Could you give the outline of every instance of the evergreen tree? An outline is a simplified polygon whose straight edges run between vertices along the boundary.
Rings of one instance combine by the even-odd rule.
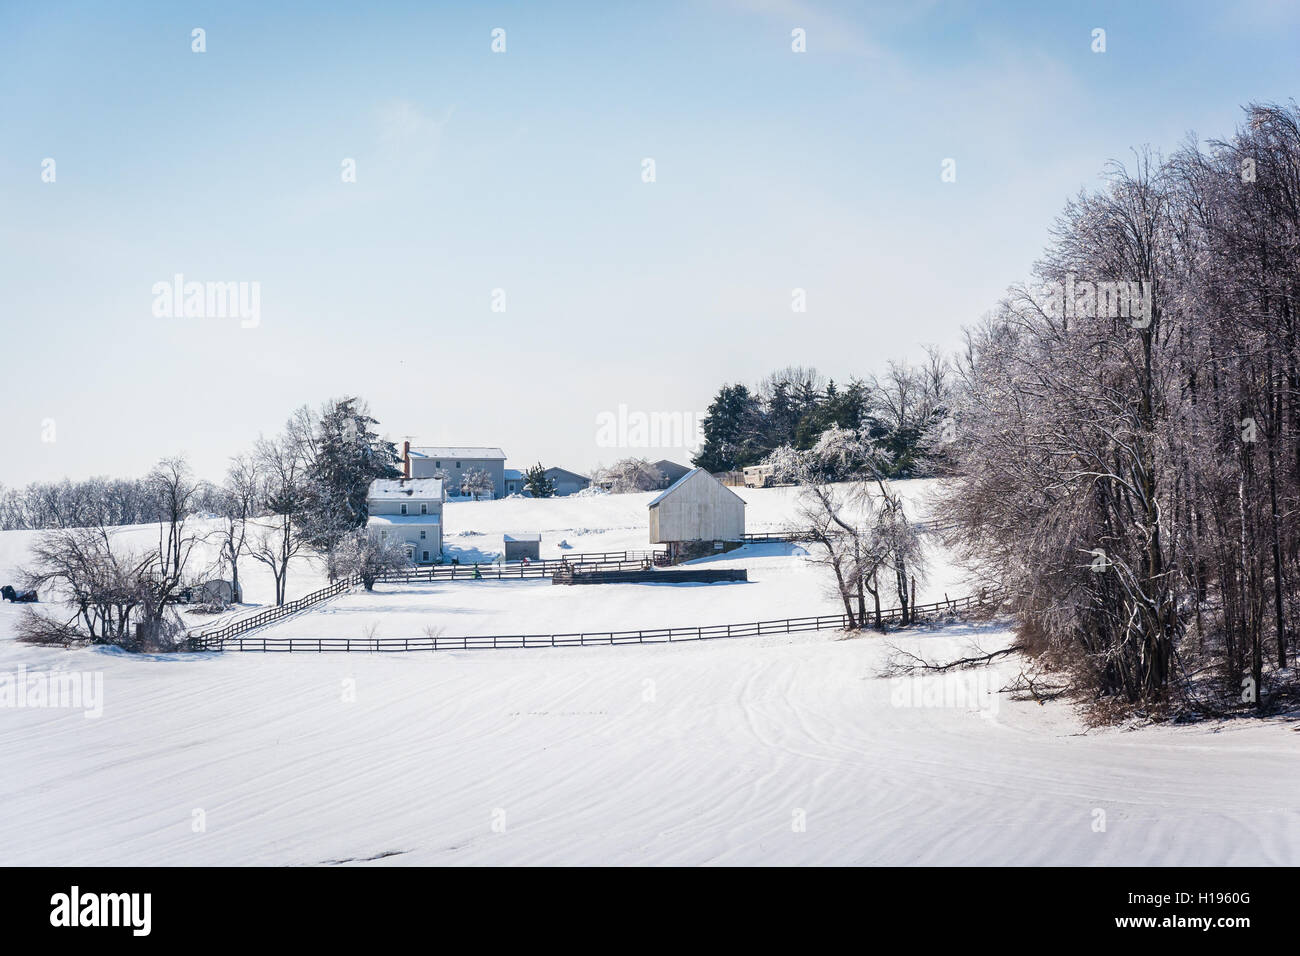
[[[554,496],[555,492],[554,480],[547,476],[540,462],[525,471],[524,478],[524,487],[536,498],[548,498]]]
[[[382,439],[372,428],[377,422],[358,398],[352,397],[328,402],[315,426],[315,437],[307,470],[306,499],[304,509],[304,537],[313,548],[323,552],[331,551],[353,530],[365,524],[368,516],[366,495],[370,484],[374,479],[394,479],[402,477],[399,455],[394,444]]]
[[[764,453],[762,438],[762,416],[760,402],[745,385],[738,384],[733,386],[723,386],[710,406],[703,425],[704,443],[692,460],[695,465],[711,472],[728,471],[761,461]]]

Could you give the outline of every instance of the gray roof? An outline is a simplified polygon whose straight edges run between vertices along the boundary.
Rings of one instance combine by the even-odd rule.
[[[541,538],[541,534],[504,534],[502,539],[506,542],[540,542]]]
[[[441,459],[447,458],[456,459],[497,459],[504,460],[507,455],[498,447],[446,446],[411,446],[410,451],[412,456]]]
[[[565,475],[584,481],[588,481],[592,480],[588,476],[582,475],[560,467],[555,466],[545,469],[545,473],[548,477],[553,473],[557,473]]]
[[[418,479],[377,479],[371,482],[367,494],[368,500],[405,500],[417,498],[442,500],[443,495],[442,478],[420,478]]]

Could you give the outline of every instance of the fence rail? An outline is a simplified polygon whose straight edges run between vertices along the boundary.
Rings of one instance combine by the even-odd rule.
[[[845,629],[849,623],[848,615],[840,613],[763,621],[688,627],[648,628],[633,630],[570,633],[461,636],[431,636],[404,638],[372,638],[302,637],[276,638],[235,636],[219,642],[201,645],[200,649],[258,652],[391,652],[558,647],[667,643],[812,631]],[[921,615],[947,611],[954,612],[995,603],[999,595],[991,589],[975,595],[916,606],[912,612]],[[901,619],[901,609],[882,612],[882,623],[898,623]]]
[[[574,569],[581,573],[591,570],[621,570],[640,569],[651,563],[657,563],[654,558],[648,555],[638,559],[578,562],[563,560],[547,560],[524,563],[465,565],[434,565],[408,568],[384,572],[376,579],[380,581],[406,583],[441,580],[467,580],[476,578],[497,580],[533,577],[550,577],[558,572]]]
[[[363,582],[358,574],[338,581],[324,588],[279,606],[269,608],[250,616],[239,619],[214,630],[189,635],[192,646],[203,648],[212,646],[214,642],[219,649],[221,642],[288,617],[324,600],[352,589]]]
[[[558,560],[478,565],[477,574],[478,579],[504,579],[534,577],[550,577],[564,568],[586,570],[630,570],[643,568],[647,563],[659,565],[667,562],[667,551],[581,552]],[[203,648],[220,645],[224,641],[291,616],[307,608],[351,589],[362,583],[361,575],[353,575],[283,605],[272,607],[214,629],[190,634],[191,646]],[[414,568],[381,573],[375,580],[386,582],[415,583],[440,579],[467,580],[476,578],[475,567],[467,565],[432,565],[425,568]]]

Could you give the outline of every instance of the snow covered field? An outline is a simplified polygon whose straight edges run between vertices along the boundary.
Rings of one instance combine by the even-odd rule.
[[[1014,659],[942,684],[878,678],[890,643],[939,657],[977,643],[990,650],[1010,639],[996,626],[847,639],[824,633],[672,645],[377,655],[184,655],[137,657],[102,648],[67,652],[26,647],[11,640],[17,607],[0,607],[0,673],[86,677],[99,717],[74,708],[0,706],[0,864],[507,864],[511,863],[722,864],[1259,864],[1300,862],[1300,738],[1293,723],[1244,721],[1188,727],[1085,730],[1065,705],[1021,703],[991,692],[1018,672]],[[556,587],[544,582],[449,582],[346,596],[278,626],[275,635],[364,631],[395,637],[438,625],[448,634],[532,631],[753,620],[834,609],[817,576],[790,547],[766,544],[725,556],[751,570],[748,585]],[[469,503],[448,507],[449,542],[499,547],[499,532],[542,530],[546,554],[564,537],[578,550],[645,549],[644,495],[600,499]],[[778,527],[791,517],[789,491],[748,492],[750,530]],[[962,592],[962,574],[938,557],[926,594]],[[21,561],[28,535],[0,534],[0,579]],[[319,587],[319,574],[302,569],[291,581],[291,596]],[[266,583],[249,565],[248,600],[266,601]]]

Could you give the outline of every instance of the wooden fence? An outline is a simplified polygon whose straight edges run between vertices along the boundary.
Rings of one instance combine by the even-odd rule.
[[[557,647],[667,643],[824,630],[842,630],[848,626],[848,615],[831,614],[775,620],[691,627],[649,628],[633,630],[571,633],[462,636],[429,636],[405,638],[365,638],[299,637],[277,638],[236,636],[194,645],[195,649],[263,652],[390,652]],[[916,606],[912,611],[919,615],[967,610],[996,603],[998,595],[990,590],[971,596]],[[883,624],[897,624],[901,618],[901,610],[882,611]]]
[[[213,630],[189,635],[190,646],[200,649],[210,648],[214,645],[219,649],[224,641],[291,616],[313,605],[349,590],[362,583],[359,574],[337,581],[324,588],[279,606],[269,608]]]
[[[483,564],[478,567],[478,578],[495,580],[532,577],[550,577],[563,568],[614,570],[642,569],[647,563],[662,564],[667,562],[667,551],[580,552],[560,560]],[[212,630],[191,633],[189,642],[195,648],[220,647],[222,642],[291,616],[313,605],[356,587],[362,583],[360,575],[353,575],[281,606],[271,607]],[[377,577],[378,581],[407,583],[430,582],[440,579],[457,580],[470,580],[475,578],[475,567],[467,565],[432,565],[425,568],[414,568],[385,572]]]
[[[742,539],[745,543],[794,542],[810,540],[811,536],[807,533],[787,531],[742,534]]]
[[[502,564],[458,565],[432,565],[425,567],[414,567],[384,572],[376,579],[385,582],[414,583],[441,580],[467,580],[475,578],[476,572],[479,578],[495,580],[534,577],[550,577],[559,572],[576,569],[581,573],[587,569],[616,570],[640,569],[658,561],[648,555],[643,558],[622,560],[590,561],[547,560]]]

